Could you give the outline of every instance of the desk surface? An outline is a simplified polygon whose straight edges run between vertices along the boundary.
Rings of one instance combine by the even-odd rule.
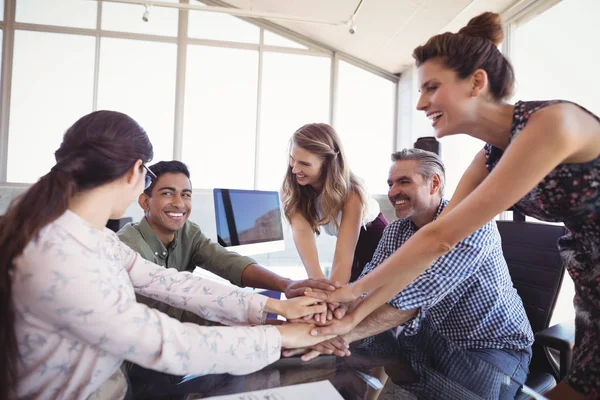
[[[365,340],[356,348],[352,349],[352,356],[343,358],[331,356],[322,356],[308,362],[303,362],[298,358],[284,358],[260,371],[244,376],[221,374],[197,377],[183,381],[179,378],[164,379],[158,373],[148,376],[143,398],[154,399],[172,399],[191,400],[220,395],[232,394],[324,380],[329,380],[344,399],[375,399],[376,388],[368,384],[370,375],[382,381],[386,385],[379,394],[378,400],[397,399],[469,399],[498,398],[497,393],[511,380],[490,364],[475,356],[465,356],[465,352],[458,354],[457,350],[445,347],[428,337],[411,338],[399,342],[391,332],[384,332],[376,337]]]

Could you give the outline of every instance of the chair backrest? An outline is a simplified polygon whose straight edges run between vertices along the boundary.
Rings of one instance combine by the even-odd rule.
[[[565,269],[557,245],[557,240],[567,232],[564,226],[560,226],[537,223],[504,221],[496,221],[501,236],[503,251],[513,283],[522,300],[534,333],[547,328],[560,290]]]
[[[131,217],[123,217],[125,218],[115,219],[109,219],[106,225],[106,227],[113,231],[113,232],[117,232],[127,224],[133,221]]]

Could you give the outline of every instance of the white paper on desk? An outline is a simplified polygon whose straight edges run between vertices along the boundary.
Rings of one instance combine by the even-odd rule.
[[[220,400],[261,400],[265,399],[274,400],[304,400],[308,399],[339,400],[343,400],[343,398],[329,381],[325,380],[317,382],[294,385],[264,390],[248,392],[222,396],[210,397],[207,399]]]

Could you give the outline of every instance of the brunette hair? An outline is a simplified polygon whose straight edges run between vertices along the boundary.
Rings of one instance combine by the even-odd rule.
[[[12,296],[11,275],[13,259],[21,254],[29,242],[35,238],[43,227],[55,220],[67,210],[70,200],[74,194],[91,189],[116,180],[126,174],[138,160],[149,162],[153,156],[152,146],[145,131],[136,121],[124,114],[112,111],[97,111],[83,117],[66,131],[59,149],[55,152],[56,164],[23,194],[11,202],[6,212],[0,219],[0,350],[0,400],[6,400],[14,397],[17,385],[17,369],[20,358],[15,330],[15,313]]]
[[[471,19],[468,24],[456,33],[448,32],[431,37],[425,44],[415,48],[413,54],[417,67],[432,59],[439,59],[445,67],[455,71],[460,79],[464,79],[473,74],[476,70],[481,69],[487,72],[491,96],[498,101],[508,98],[513,93],[515,79],[512,65],[497,48],[504,38],[500,16],[491,12],[486,12]]]

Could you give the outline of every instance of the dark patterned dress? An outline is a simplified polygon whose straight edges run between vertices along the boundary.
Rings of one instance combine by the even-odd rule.
[[[521,213],[544,221],[564,223],[570,232],[558,241],[558,246],[568,271],[575,284],[576,338],[572,367],[567,377],[568,383],[575,389],[595,399],[600,397],[600,157],[585,163],[560,164],[552,171],[516,204],[514,208]],[[516,102],[509,143],[517,137],[535,111],[553,104],[565,102],[561,100],[548,101]],[[486,165],[489,171],[495,167],[503,154],[502,150],[488,144],[484,148],[487,160]]]

